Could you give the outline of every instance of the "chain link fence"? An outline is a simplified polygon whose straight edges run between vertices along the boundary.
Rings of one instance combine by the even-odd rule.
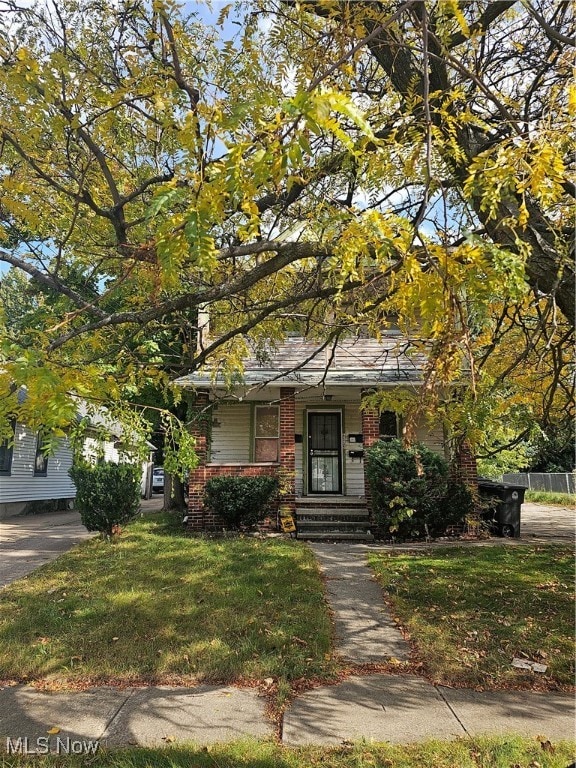
[[[520,485],[535,491],[543,491],[572,494],[576,493],[576,473],[509,473],[503,475],[502,480],[505,483]]]

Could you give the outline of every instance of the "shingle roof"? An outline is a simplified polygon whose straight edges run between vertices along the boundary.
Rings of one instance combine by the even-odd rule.
[[[398,334],[390,334],[378,341],[371,339],[347,339],[326,345],[321,341],[302,338],[288,338],[282,343],[264,353],[244,359],[244,374],[240,383],[248,386],[268,384],[343,385],[377,386],[387,384],[415,383],[421,380],[426,357],[420,352],[416,352],[408,340]],[[224,386],[223,378],[208,367],[175,380],[179,386],[210,387],[215,388]]]

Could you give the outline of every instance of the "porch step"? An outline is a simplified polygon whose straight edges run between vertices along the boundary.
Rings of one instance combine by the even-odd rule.
[[[308,509],[302,509],[301,507],[296,509],[296,517],[300,520],[347,520],[351,518],[361,520],[368,520],[369,513],[367,509]]]
[[[361,497],[341,497],[337,498],[323,497],[307,497],[296,499],[296,509],[297,535],[299,539],[335,541],[340,540],[370,541],[374,538],[369,529],[370,525],[369,514],[365,499]]]
[[[335,508],[348,507],[355,507],[366,508],[366,501],[365,497],[334,496],[336,497],[315,495],[307,497],[297,497],[295,501],[297,508],[314,507],[322,508],[329,507]]]
[[[303,520],[299,519],[299,531],[306,530],[310,528],[315,529],[319,528],[328,530],[341,529],[346,529],[355,528],[361,530],[366,529],[370,526],[367,520],[357,520],[353,521],[345,520]]]
[[[365,532],[321,531],[302,531],[304,532],[298,531],[298,539],[305,540],[316,540],[335,541],[339,540],[358,541],[373,541],[374,537],[369,531]]]

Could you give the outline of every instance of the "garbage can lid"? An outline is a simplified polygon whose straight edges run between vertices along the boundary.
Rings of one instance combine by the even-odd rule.
[[[528,490],[527,486],[501,482],[495,481],[490,480],[482,478],[478,478],[478,483],[479,487],[486,487],[490,488],[508,490]]]

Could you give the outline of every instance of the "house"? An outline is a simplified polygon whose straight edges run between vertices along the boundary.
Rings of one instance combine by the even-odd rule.
[[[71,509],[77,492],[68,474],[72,464],[72,449],[67,439],[59,439],[55,452],[48,457],[42,452],[42,434],[29,429],[23,424],[13,422],[13,439],[0,443],[0,519],[14,515],[37,511]]]
[[[295,515],[300,536],[321,538],[328,532],[341,538],[370,538],[370,496],[365,474],[364,451],[381,436],[401,436],[402,420],[394,413],[363,409],[360,403],[365,392],[382,388],[417,388],[422,385],[425,357],[414,350],[400,333],[392,331],[380,341],[369,339],[348,339],[329,344],[300,337],[288,338],[276,347],[245,360],[243,379],[230,387],[214,370],[204,369],[177,380],[177,384],[192,391],[196,416],[194,427],[200,464],[190,475],[188,527],[198,530],[218,527],[219,521],[203,505],[204,486],[208,479],[220,475],[278,475],[281,485],[278,508],[281,515]],[[441,424],[431,428],[422,421],[417,428],[417,439],[436,451],[446,454],[446,440]],[[473,474],[475,466],[467,455],[461,472]]]
[[[42,434],[14,421],[13,426],[13,439],[0,442],[0,519],[19,514],[72,509],[77,490],[69,475],[73,460],[73,451],[70,441],[66,438],[59,439],[53,452],[49,456],[42,452]],[[105,439],[97,430],[105,421],[96,417],[93,430],[85,436],[83,452],[86,459],[95,463],[100,460],[118,462],[122,457],[122,444],[118,441],[121,434],[120,427]],[[142,495],[148,499],[151,494],[152,461],[148,460],[142,464]]]

